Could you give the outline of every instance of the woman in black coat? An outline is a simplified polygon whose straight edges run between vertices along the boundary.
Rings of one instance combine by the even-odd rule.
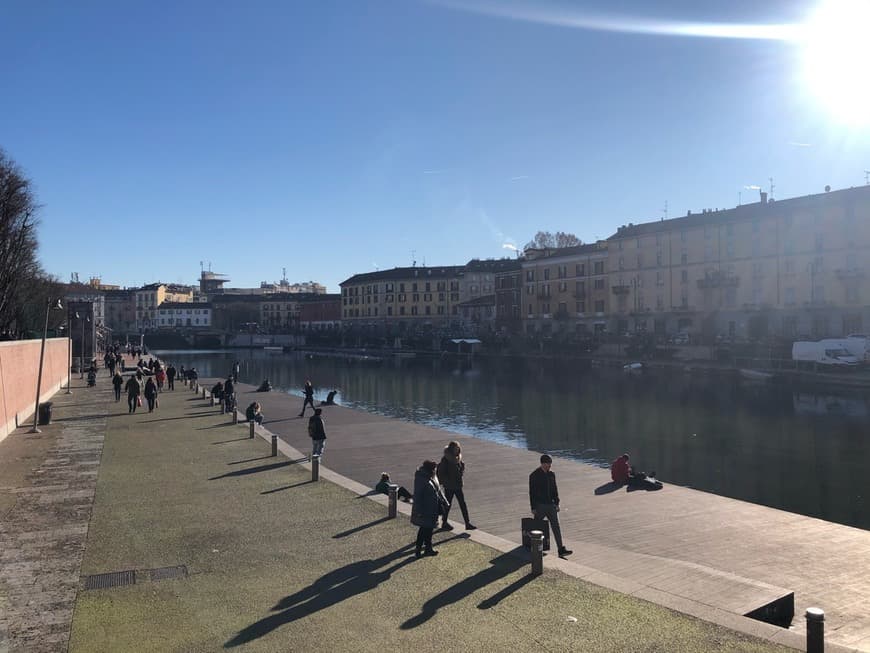
[[[435,556],[438,552],[433,549],[432,540],[433,531],[437,524],[441,500],[436,473],[437,464],[433,461],[427,459],[415,473],[414,488],[414,503],[411,516],[411,522],[419,527],[416,542],[415,556],[419,559],[422,555]]]

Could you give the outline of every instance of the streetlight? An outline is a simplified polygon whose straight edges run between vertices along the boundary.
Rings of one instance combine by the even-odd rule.
[[[41,384],[44,360],[44,353],[47,336],[49,313],[52,308],[59,309],[64,308],[59,298],[53,306],[50,297],[46,303],[46,307],[44,329],[42,339],[39,366],[34,414],[33,426],[29,433],[38,433],[42,432],[38,428],[39,405],[41,390]]]

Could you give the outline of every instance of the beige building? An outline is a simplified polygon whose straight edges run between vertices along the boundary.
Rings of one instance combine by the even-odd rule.
[[[459,309],[466,266],[442,266],[437,267],[407,267],[355,275],[340,284],[342,303],[342,327],[352,329],[362,329],[386,335],[397,335],[403,333],[459,329],[460,315]]]
[[[561,334],[589,335],[606,330],[611,297],[608,286],[608,247],[606,241],[593,244],[554,249],[527,249],[521,265],[521,285],[520,310],[525,334],[547,336]]]
[[[865,263],[870,259],[870,188],[866,186],[773,202],[762,193],[760,202],[725,210],[706,210],[679,218],[620,227],[608,240],[608,267],[612,294],[609,332],[644,331],[664,336],[684,332],[701,341],[711,341],[715,336],[760,337],[837,336],[864,331],[870,324],[870,287]]]
[[[193,302],[193,289],[190,287],[171,284],[154,283],[135,290],[133,294],[133,298],[135,305],[135,327],[137,331],[142,332],[146,330],[158,328],[159,324],[158,307],[165,302]]]

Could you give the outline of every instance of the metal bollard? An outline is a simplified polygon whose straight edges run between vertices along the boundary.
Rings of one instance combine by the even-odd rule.
[[[207,390],[204,388],[202,388],[202,399],[206,399],[207,397]]]
[[[388,486],[388,519],[394,519],[397,517],[397,495],[398,485],[390,483]]]
[[[806,648],[807,653],[824,653],[824,612],[821,608],[812,607],[807,609],[805,614],[806,618],[807,633]]]
[[[211,407],[215,406],[216,400],[214,395],[211,395],[210,402]]]
[[[314,456],[311,460],[312,468],[311,466],[312,476],[312,481],[319,481],[320,469],[320,456]]]
[[[276,458],[278,454],[278,437],[276,434],[272,434],[271,439],[271,443],[272,451],[271,455]]]
[[[249,423],[249,438],[253,439],[255,436],[255,421],[251,420]]]
[[[531,572],[533,576],[540,576],[543,572],[543,549],[544,535],[542,531],[534,530],[529,532],[531,544]]]
[[[232,414],[232,423],[237,425],[238,421],[238,411],[233,409]]]

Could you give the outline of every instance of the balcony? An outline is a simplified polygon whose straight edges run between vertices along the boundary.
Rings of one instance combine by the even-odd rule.
[[[697,280],[697,285],[699,289],[734,287],[739,286],[739,277],[726,275],[720,272],[713,272],[705,276],[705,278]]]
[[[620,285],[615,285],[611,287],[612,291],[614,295],[627,295],[629,292],[630,286],[626,284]]]
[[[850,268],[836,269],[835,272],[837,278],[843,280],[863,278],[864,276],[864,269],[860,267],[852,267]]]

